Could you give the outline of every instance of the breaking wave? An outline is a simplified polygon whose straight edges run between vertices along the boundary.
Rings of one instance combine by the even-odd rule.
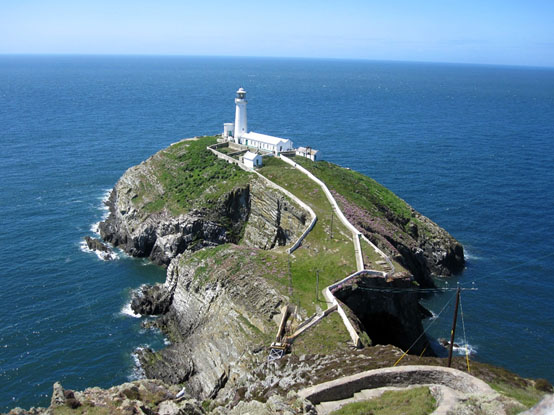
[[[130,301],[124,305],[120,311],[120,314],[128,316],[135,318],[140,318],[143,316],[140,314],[138,314],[133,311],[131,307],[131,301]]]

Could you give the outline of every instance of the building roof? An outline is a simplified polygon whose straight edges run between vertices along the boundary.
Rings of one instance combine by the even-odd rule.
[[[296,152],[303,153],[305,153],[313,155],[318,153],[320,151],[312,148],[309,148],[309,152],[308,149],[305,147],[298,147],[300,148],[296,149]]]
[[[243,138],[255,140],[265,143],[269,144],[276,145],[281,142],[291,141],[289,139],[281,138],[267,135],[253,132],[249,132],[249,133],[242,134],[241,138]]]
[[[248,151],[244,154],[243,158],[246,160],[253,160],[257,157],[262,157],[259,154]]]

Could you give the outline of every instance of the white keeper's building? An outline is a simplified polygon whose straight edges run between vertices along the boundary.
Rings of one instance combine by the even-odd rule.
[[[246,92],[243,88],[239,88],[235,101],[236,106],[235,123],[224,123],[223,138],[236,143],[267,152],[278,154],[285,151],[290,151],[294,150],[293,142],[289,139],[276,137],[259,133],[247,131],[247,115],[246,106],[247,102],[245,98]]]

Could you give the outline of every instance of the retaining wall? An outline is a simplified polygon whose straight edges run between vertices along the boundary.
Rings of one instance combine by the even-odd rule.
[[[350,398],[356,393],[362,390],[390,386],[404,387],[412,385],[423,384],[427,385],[432,384],[443,385],[465,394],[496,394],[493,389],[483,381],[459,370],[445,367],[433,366],[412,365],[407,366],[370,370],[317,385],[298,391],[299,396],[310,401],[314,404]]]

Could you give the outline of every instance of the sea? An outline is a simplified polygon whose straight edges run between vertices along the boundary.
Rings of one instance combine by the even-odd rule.
[[[133,353],[139,347],[163,348],[167,341],[160,333],[142,328],[143,318],[134,315],[128,306],[131,292],[144,284],[164,281],[164,270],[142,259],[133,259],[120,252],[115,261],[106,261],[84,248],[83,237],[96,235],[98,222],[106,216],[105,197],[125,170],[182,138],[221,133],[225,122],[234,122],[234,92],[240,87],[247,89],[249,130],[292,139],[295,144],[320,149],[324,159],[367,174],[390,189],[456,237],[465,247],[467,266],[461,275],[436,283],[446,289],[421,300],[435,315],[424,323],[430,338],[449,337],[452,322],[454,287],[463,287],[456,337],[460,351],[471,350],[470,362],[474,360],[500,365],[526,377],[554,379],[554,188],[554,69],[546,68],[343,60],[152,56],[2,56],[0,65],[0,413],[14,407],[48,406],[54,381],[60,381],[65,388],[108,387],[142,376]]]

